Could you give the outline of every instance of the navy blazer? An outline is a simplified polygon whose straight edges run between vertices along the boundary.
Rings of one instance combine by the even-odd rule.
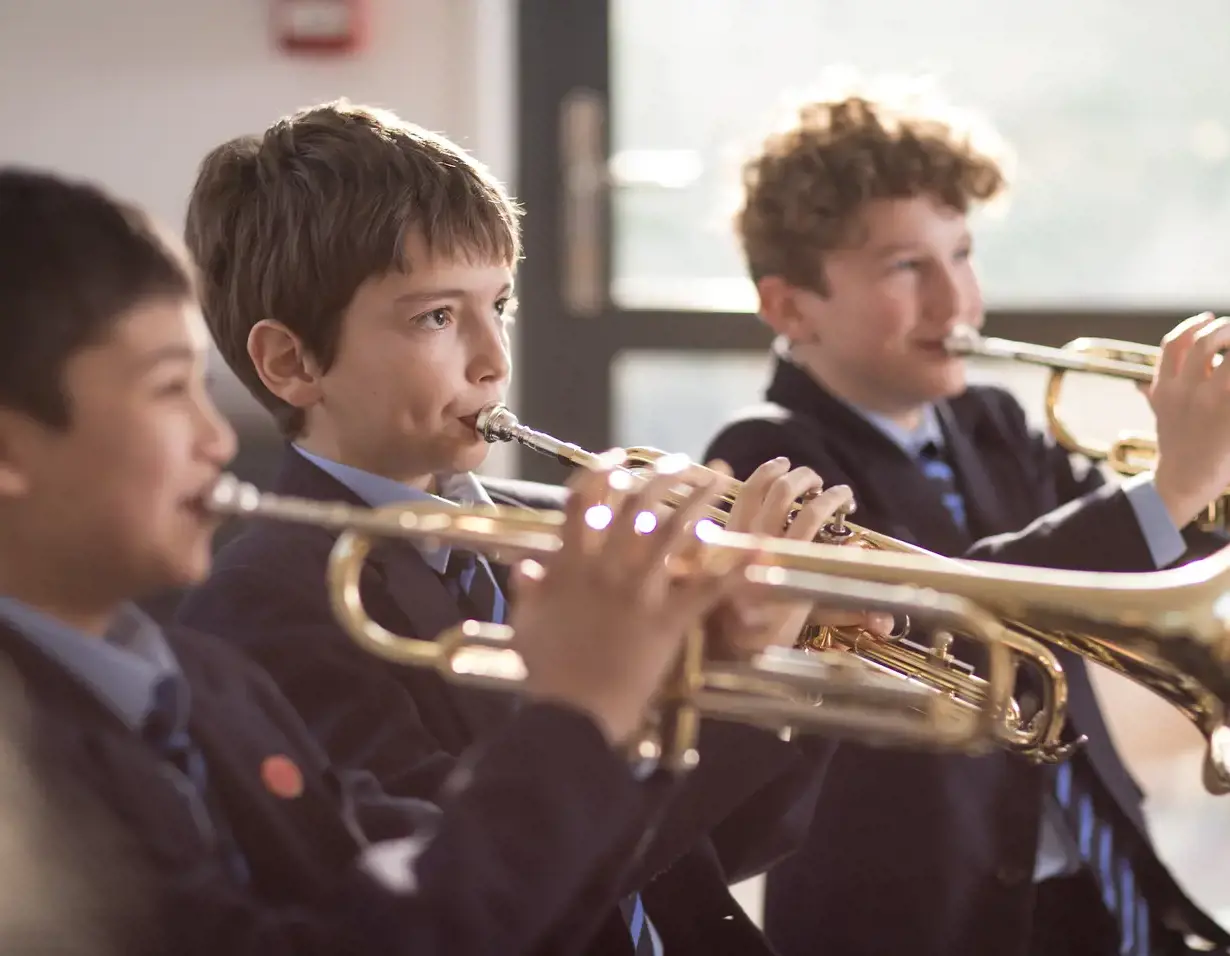
[[[258,520],[220,550],[211,579],[185,599],[178,614],[183,622],[202,631],[224,635],[268,670],[337,763],[371,771],[391,794],[431,797],[467,747],[508,720],[514,706],[511,695],[451,685],[434,672],[389,664],[361,651],[343,632],[330,609],[324,587],[326,563],[336,536],[319,528]],[[702,729],[700,765],[677,785],[661,784],[656,815],[619,887],[592,894],[575,911],[573,933],[588,925],[593,935],[585,954],[630,954],[632,941],[617,906],[620,895],[638,889],[670,954],[768,953],[764,937],[730,894],[728,884],[762,871],[802,844],[833,743],[822,740],[786,744],[767,732],[736,724],[706,721]],[[463,619],[457,601],[411,543],[393,540],[376,548],[363,573],[361,588],[366,608],[375,620],[399,635],[431,638]],[[274,492],[364,506],[349,489],[288,447]],[[559,507],[564,490],[527,482],[483,479],[496,503],[535,507]],[[543,952],[580,953],[577,949],[543,947]],[[505,808],[514,817],[522,808]]]
[[[1053,772],[1002,752],[970,757],[886,750],[844,743],[833,758],[805,849],[769,874],[766,903],[766,931],[785,956],[819,953],[1008,956],[1027,952],[1035,889],[1033,883],[1043,794],[1052,786]],[[1125,494],[1092,467],[1080,469],[1063,449],[1028,427],[1024,411],[1006,390],[973,386],[958,398],[937,404],[946,446],[967,511],[968,532],[954,522],[935,486],[921,478],[916,465],[891,439],[789,362],[778,359],[765,404],[744,410],[719,431],[704,455],[728,461],[739,479],[777,455],[817,471],[828,485],[849,484],[856,497],[855,523],[941,553],[1025,565],[1112,571],[1152,570],[1150,551]],[[1140,790],[1116,752],[1081,657],[1056,649],[1069,681],[1071,727],[1089,741],[1077,758],[1092,767],[1126,825],[1147,845]],[[1178,893],[1163,870],[1157,874],[1160,895]],[[1216,928],[1196,912],[1191,919],[1216,939]],[[1175,905],[1192,910],[1184,897]]]
[[[632,856],[650,806],[644,791],[588,718],[560,706],[529,705],[466,756],[464,768],[441,793],[440,806],[384,795],[369,775],[336,771],[265,673],[217,639],[175,628],[166,635],[191,688],[190,731],[206,756],[212,788],[252,871],[251,885],[240,886],[223,866],[209,828],[202,828],[181,791],[178,775],[85,686],[24,638],[0,625],[0,664],[9,665],[23,684],[31,767],[61,828],[60,841],[71,845],[89,898],[117,914],[107,940],[113,953],[219,956],[341,956],[353,953],[416,956],[505,956],[533,952],[553,937],[583,888],[618,880],[623,858]],[[394,888],[371,877],[357,862],[371,842],[412,836],[426,844],[413,863],[414,890]],[[273,756],[288,758],[303,772],[302,793],[267,785],[261,767]],[[78,898],[66,892],[62,918],[71,921]],[[508,806],[522,807],[521,818],[509,818]]]

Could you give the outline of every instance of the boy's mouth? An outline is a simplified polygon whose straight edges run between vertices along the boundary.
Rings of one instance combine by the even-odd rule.
[[[914,343],[915,347],[919,350],[933,356],[951,358],[959,358],[960,356],[951,350],[943,339],[937,340],[921,340]]]
[[[476,441],[485,439],[480,431],[478,425],[478,421],[480,413],[475,413],[470,415],[460,416],[458,420],[466,430]]]
[[[195,493],[185,498],[181,506],[199,520],[207,522],[217,522],[219,517],[210,504],[215,481],[211,481]]]

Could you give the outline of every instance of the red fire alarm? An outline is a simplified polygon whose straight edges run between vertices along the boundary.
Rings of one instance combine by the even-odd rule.
[[[335,54],[355,51],[362,46],[366,35],[366,0],[273,0],[273,24],[279,47],[286,52],[299,53]]]

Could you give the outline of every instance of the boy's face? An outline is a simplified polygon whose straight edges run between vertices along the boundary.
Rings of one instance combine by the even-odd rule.
[[[344,316],[335,363],[318,381],[318,398],[309,409],[304,446],[369,471],[424,487],[431,474],[474,470],[483,462],[489,447],[474,431],[474,417],[484,405],[504,398],[510,373],[509,328],[512,315],[512,268],[506,263],[474,262],[430,256],[420,238],[409,237],[406,244],[407,271],[370,279],[359,288]]]
[[[821,381],[847,400],[887,415],[909,416],[928,402],[962,393],[966,385],[963,360],[947,355],[941,344],[959,323],[981,328],[984,302],[971,260],[971,241],[965,216],[926,195],[913,198],[871,201],[857,215],[846,247],[825,254],[823,265],[828,296],[791,286],[779,299],[788,311],[788,328],[774,327],[800,346],[807,365]]]
[[[208,398],[205,382],[208,334],[197,305],[187,301],[147,300],[118,321],[104,341],[73,354],[62,371],[62,386],[70,406],[70,425],[61,432],[14,412],[0,409],[0,501],[16,547],[24,547],[34,561],[54,571],[71,594],[87,594],[102,602],[123,600],[165,588],[193,584],[208,573],[215,520],[204,514],[200,500],[235,452],[235,435]]]

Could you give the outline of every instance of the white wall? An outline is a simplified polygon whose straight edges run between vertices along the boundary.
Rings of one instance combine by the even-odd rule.
[[[356,54],[329,59],[287,56],[276,49],[269,23],[269,0],[0,0],[0,162],[34,164],[93,179],[139,202],[178,231],[199,160],[209,149],[232,136],[261,130],[278,117],[297,108],[340,96],[392,109],[407,119],[443,132],[476,154],[507,182],[513,177],[515,116],[514,7],[512,0],[371,0],[372,26],[368,48]],[[219,375],[219,399],[231,416],[264,416],[228,374]],[[510,457],[496,456],[489,470],[506,471]]]

